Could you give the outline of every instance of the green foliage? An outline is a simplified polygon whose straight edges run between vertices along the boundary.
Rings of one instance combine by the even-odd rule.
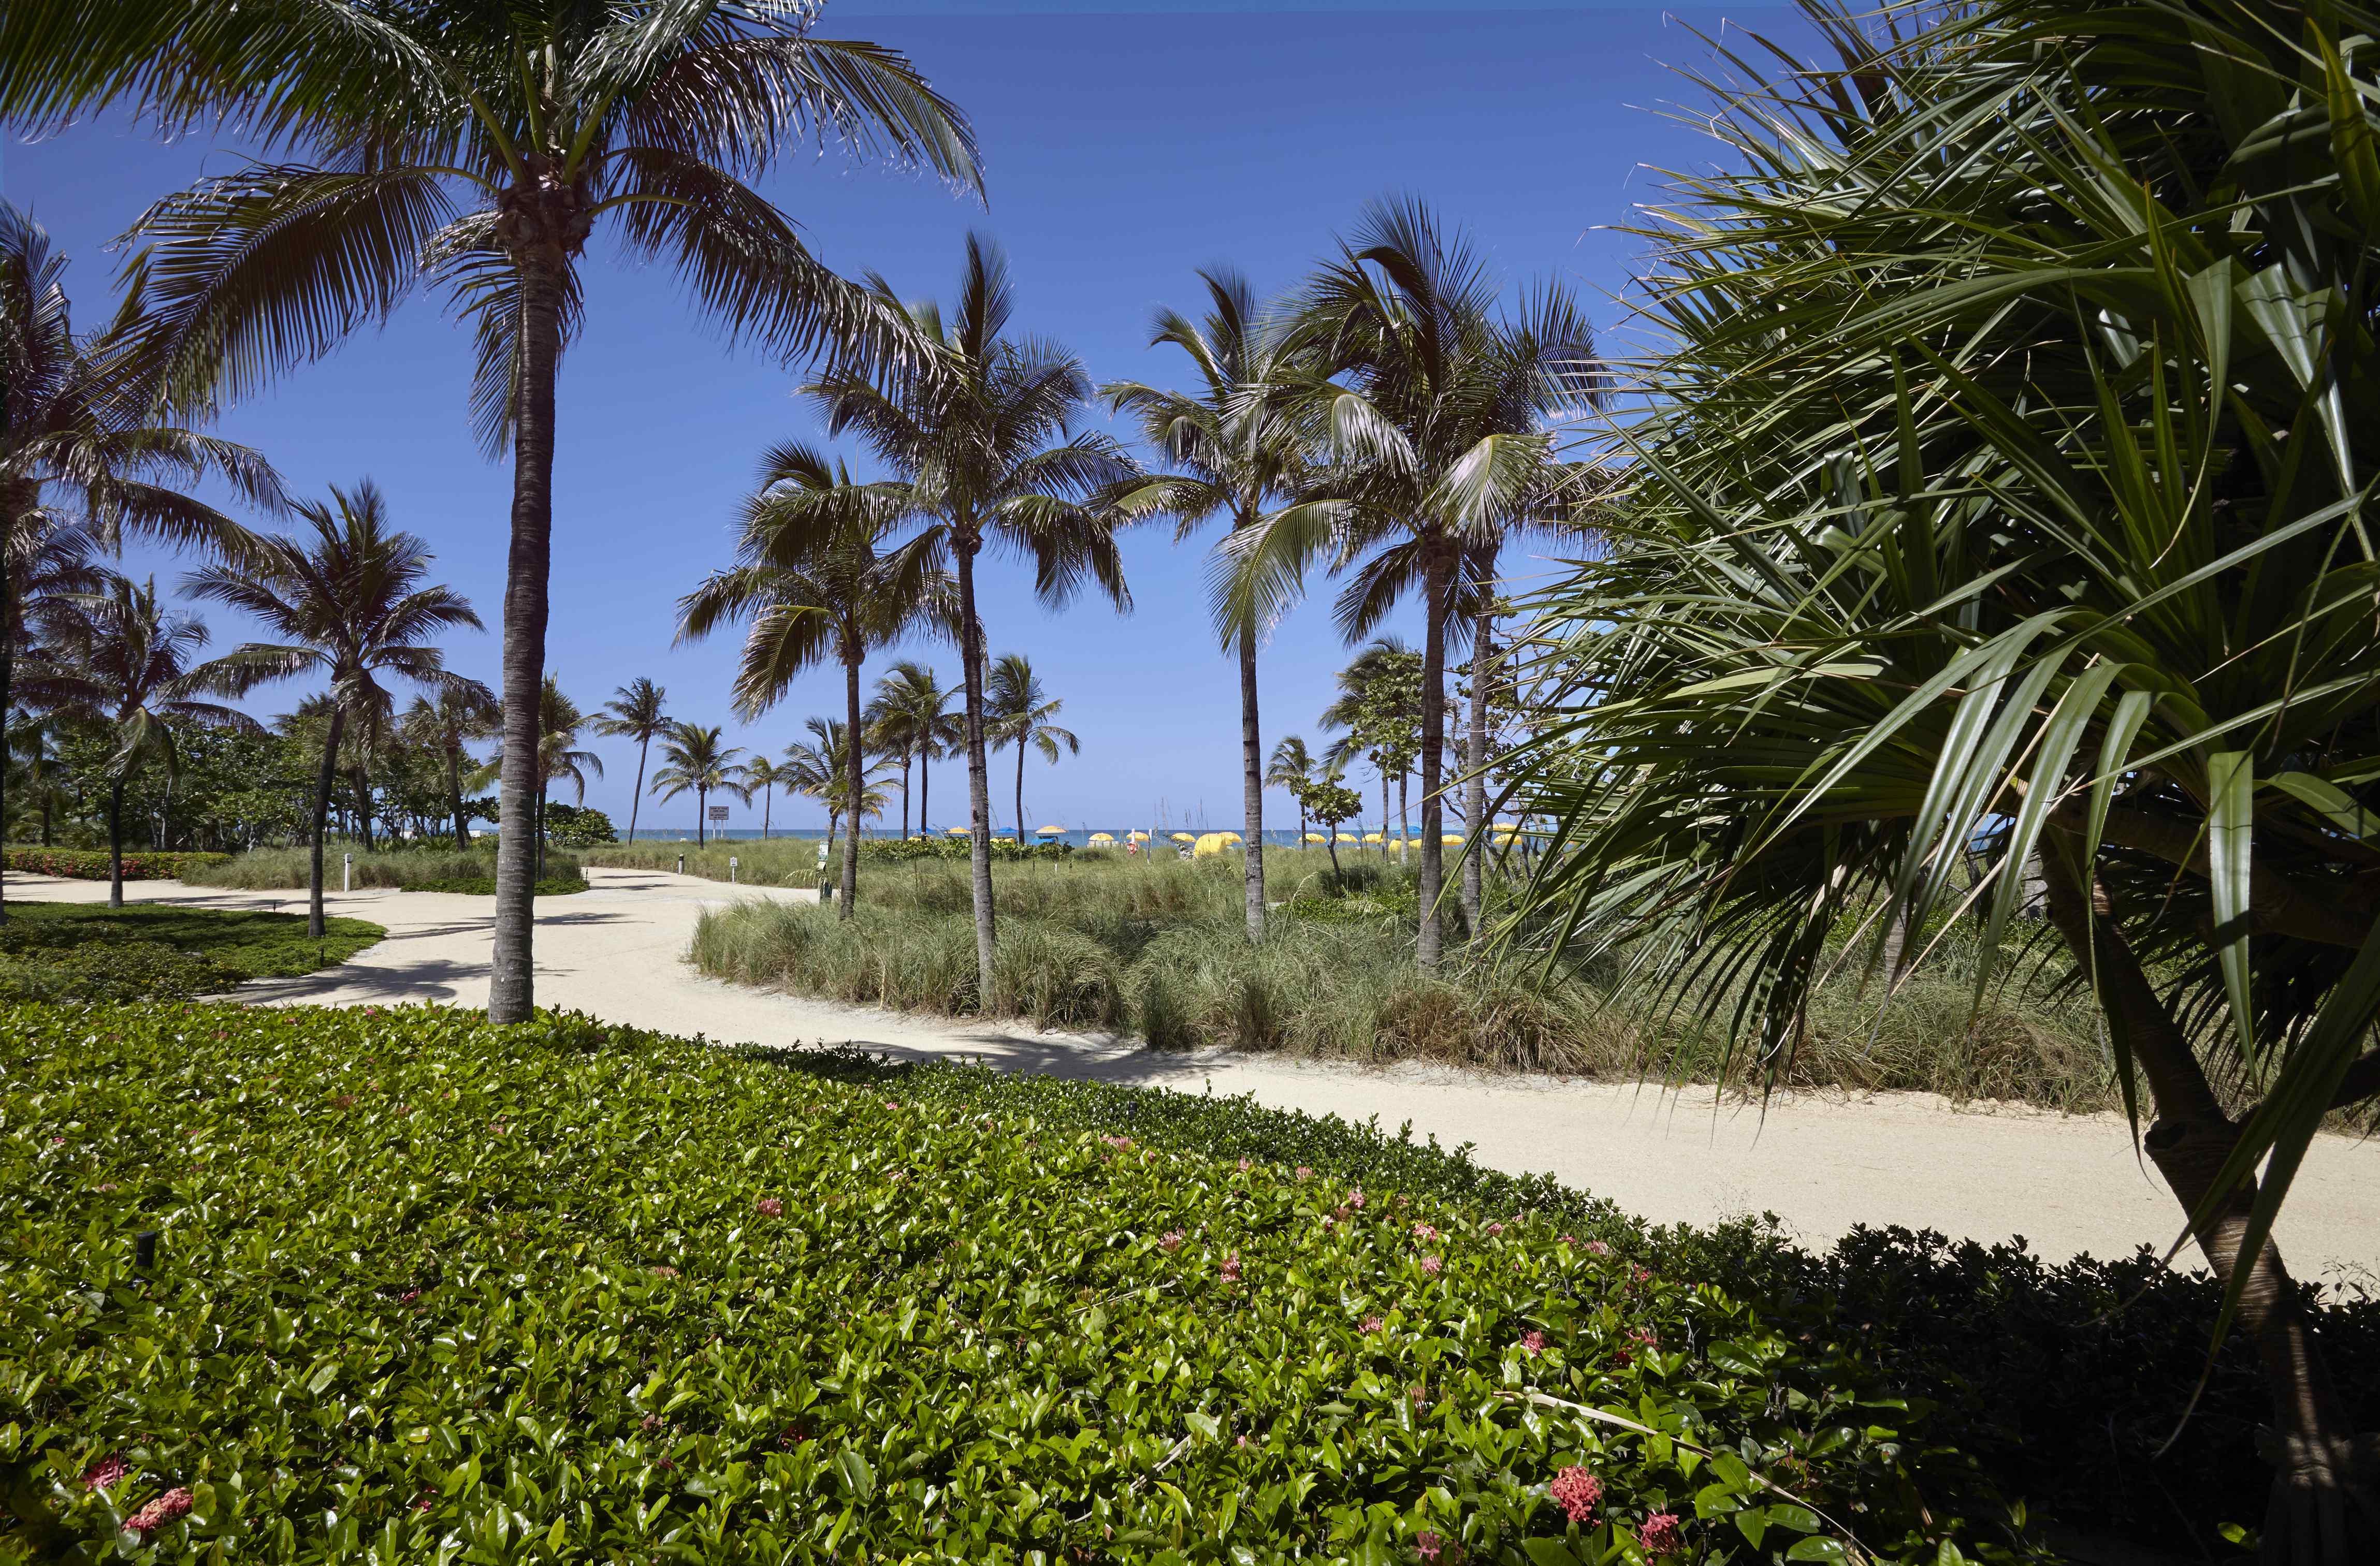
[[[110,859],[106,851],[25,847],[0,849],[0,861],[7,869],[67,879],[104,880],[111,879]],[[229,863],[231,856],[215,853],[127,851],[122,856],[122,873],[126,880],[187,879]]]
[[[814,888],[819,884],[818,861],[819,839],[786,838],[764,840],[713,840],[708,844],[649,840],[593,848],[581,855],[585,865],[675,873],[682,857],[687,874],[725,882],[731,878],[730,858],[736,860],[733,878],[740,884]]]
[[[862,863],[906,864],[919,862],[969,862],[971,851],[969,837],[946,833],[939,836],[861,840],[860,856]],[[995,837],[990,840],[990,857],[994,864],[1063,861],[1074,855],[1074,845],[1065,842],[1020,842],[1013,837]]]
[[[180,1000],[222,991],[251,977],[295,977],[344,961],[385,936],[382,927],[350,918],[329,919],[323,940],[308,937],[304,917],[260,911],[202,909],[153,905],[111,909],[100,904],[10,902],[8,921],[0,925],[0,999],[67,1002]]]
[[[1142,1144],[1075,1084],[1046,1089],[1075,1109],[1039,1118],[979,1073],[917,1073],[921,1096],[887,1095],[879,1068],[854,1055],[731,1051],[562,1016],[501,1029],[451,1008],[331,1011],[201,1007],[71,1012],[23,1007],[0,1018],[0,1464],[18,1540],[49,1550],[113,1548],[128,1513],[181,1487],[191,1505],[148,1538],[168,1553],[428,1559],[450,1539],[512,1560],[1130,1559],[1191,1561],[1408,1559],[1425,1531],[1482,1560],[1614,1560],[1647,1514],[1672,1511],[1704,1560],[1847,1559],[1844,1528],[1888,1562],[2006,1559],[2003,1511],[1971,1463],[1931,1439],[1932,1412],[1897,1398],[1871,1362],[1775,1331],[1740,1300],[1589,1244],[1555,1218],[1258,1162]],[[1571,1523],[1547,1487],[1574,1463],[1602,1481],[1600,1514]],[[158,1232],[154,1269],[136,1266],[137,1232]],[[1600,1423],[1532,1394],[1611,1413]]]
[[[325,848],[326,888],[337,891],[344,869],[351,869],[354,887],[384,887],[413,891],[492,893],[496,855],[492,842],[467,854],[433,844],[381,852],[351,851],[335,843]],[[310,849],[260,849],[193,868],[182,877],[188,884],[249,890],[305,890],[310,885]],[[582,892],[587,889],[579,861],[575,856],[548,852],[538,893]],[[352,853],[352,867],[342,866],[343,856]]]
[[[601,809],[549,802],[545,807],[544,818],[547,841],[550,845],[566,848],[580,848],[617,843],[617,833],[608,815]]]

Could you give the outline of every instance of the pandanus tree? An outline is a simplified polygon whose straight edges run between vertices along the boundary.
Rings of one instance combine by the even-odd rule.
[[[0,18],[0,119],[38,130],[111,106],[174,132],[203,122],[261,140],[269,157],[156,203],[133,229],[134,367],[143,381],[192,406],[237,397],[330,349],[425,283],[443,287],[473,329],[477,358],[470,414],[489,452],[511,455],[514,484],[504,632],[504,819],[517,824],[532,815],[548,603],[558,364],[584,316],[583,254],[599,228],[610,228],[629,258],[673,263],[697,307],[736,338],[795,359],[831,343],[858,343],[904,371],[919,368],[901,323],[877,297],[845,285],[806,249],[790,220],[752,187],[790,151],[817,140],[977,183],[975,147],[963,117],[895,50],[811,36],[816,6],[773,0],[533,0],[509,6],[430,0],[358,6],[310,0],[246,0],[238,6],[124,0],[94,16],[79,0],[13,0]],[[500,839],[491,1019],[517,1023],[532,1010],[532,841],[509,830]]]
[[[659,797],[665,801],[689,792],[697,794],[698,847],[707,844],[708,798],[712,793],[742,794],[743,769],[737,759],[743,753],[740,747],[724,745],[722,726],[706,726],[682,722],[673,724],[663,740],[663,767],[654,774],[653,783]]]
[[[1050,697],[1026,655],[1006,652],[991,663],[987,681],[988,730],[994,745],[1014,747],[1017,753],[1014,802],[1017,837],[1020,844],[1027,840],[1023,802],[1025,767],[1028,750],[1037,751],[1052,766],[1062,756],[1080,754],[1080,737],[1054,722],[1062,710],[1063,700]]]
[[[116,747],[105,764],[111,907],[123,906],[122,815],[126,784],[143,766],[158,765],[170,780],[179,767],[177,731],[189,726],[254,730],[259,726],[246,714],[206,697],[234,693],[241,686],[241,670],[224,660],[194,664],[192,660],[209,642],[208,631],[196,617],[162,608],[152,583],[113,575],[99,592],[50,601],[41,630],[54,657],[27,679],[27,698],[43,707],[103,723],[113,730]]]
[[[434,697],[418,697],[399,721],[398,731],[406,742],[438,754],[443,769],[455,845],[459,851],[469,851],[471,841],[463,788],[464,766],[470,759],[468,745],[499,732],[502,711],[490,692],[475,684],[460,683],[441,688]]]
[[[1176,470],[1129,484],[1115,503],[1123,516],[1169,515],[1178,518],[1177,542],[1206,522],[1220,517],[1232,535],[1266,526],[1299,504],[1308,467],[1305,437],[1272,393],[1287,369],[1278,361],[1282,334],[1266,326],[1250,285],[1237,273],[1215,268],[1199,273],[1208,294],[1208,309],[1197,321],[1168,309],[1158,312],[1151,344],[1176,346],[1190,359],[1196,382],[1188,391],[1161,390],[1137,382],[1112,382],[1100,390],[1111,408],[1136,416],[1144,438]],[[1257,679],[1257,645],[1288,605],[1232,591],[1227,570],[1214,581],[1218,632],[1237,658],[1240,688],[1245,854],[1245,914],[1249,941],[1263,939],[1266,908],[1262,819],[1265,779]]]
[[[1520,754],[1517,782],[1552,837],[1512,929],[1672,997],[1721,997],[1743,1047],[1785,1071],[1838,929],[1859,919],[1871,968],[1894,925],[1923,933],[1937,912],[1973,920],[1988,959],[2039,886],[2048,933],[2030,949],[2097,1002],[2137,1137],[2261,1359],[2273,1398],[2265,1560],[2348,1562],[2380,1553],[2380,1449],[2335,1390],[2270,1224],[2324,1116],[2379,1097],[2380,642],[2370,476],[2380,469],[2380,196],[2368,48],[2380,11],[2182,0],[2106,6],[2015,0],[1866,17],[1811,5],[1827,67],[1714,90],[1726,172],[1680,179],[1645,301],[1677,348],[1648,368],[1652,411],[1627,431],[1633,480],[1610,553],[1544,600],[1536,660],[1575,693],[1561,719]]]
[[[101,584],[87,577],[70,584],[55,579],[63,548],[75,550],[85,566],[91,552],[116,549],[126,536],[221,554],[237,548],[245,536],[238,524],[177,488],[212,475],[249,503],[270,509],[281,503],[280,483],[268,464],[248,448],[181,428],[135,393],[117,362],[121,334],[78,334],[65,281],[67,265],[42,227],[13,204],[0,198],[0,712],[13,711],[16,660],[24,630],[23,596],[47,572],[53,585],[91,590]]]
[[[1270,524],[1243,529],[1224,541],[1236,559],[1235,612],[1288,598],[1316,559],[1353,572],[1335,613],[1350,642],[1370,634],[1401,599],[1419,594],[1424,633],[1419,757],[1422,805],[1417,959],[1425,973],[1438,969],[1442,945],[1445,675],[1450,646],[1466,637],[1475,606],[1466,601],[1463,564],[1485,541],[1554,489],[1560,462],[1548,421],[1573,408],[1600,383],[1580,314],[1559,285],[1540,286],[1511,314],[1500,312],[1492,274],[1459,235],[1448,234],[1418,202],[1380,202],[1370,207],[1339,252],[1296,292],[1282,361],[1294,369],[1279,390],[1326,456],[1329,503],[1291,508]]]
[[[665,690],[648,677],[639,676],[618,687],[590,725],[599,735],[634,740],[638,746],[638,762],[631,807],[628,841],[634,842],[651,741],[664,733],[672,723],[665,710]]]
[[[956,587],[945,564],[948,540],[942,530],[931,528],[907,536],[918,497],[901,480],[857,483],[843,463],[790,442],[770,451],[763,462],[760,488],[746,501],[735,565],[713,574],[680,602],[680,637],[698,640],[725,622],[749,623],[732,690],[737,714],[750,721],[775,705],[804,673],[832,659],[844,674],[846,729],[864,735],[860,670],[868,654],[918,629],[956,636]],[[856,892],[857,839],[856,832],[844,839],[840,871],[840,916],[851,917]],[[843,796],[855,799],[861,795],[862,745],[844,746]]]
[[[185,577],[188,594],[240,610],[276,640],[243,643],[219,662],[241,692],[277,679],[306,677],[326,680],[331,699],[311,815],[309,914],[310,935],[324,933],[324,842],[342,740],[349,724],[357,726],[359,752],[387,725],[394,705],[391,679],[483,709],[493,698],[483,686],[449,672],[432,638],[459,628],[482,628],[468,602],[444,585],[423,585],[433,557],[422,538],[390,527],[383,497],[367,480],[349,491],[333,487],[328,501],[299,502],[292,508],[310,531],[294,537],[259,537],[235,561],[203,567]],[[358,761],[358,812],[368,819],[371,806]]]
[[[953,693],[941,686],[934,671],[912,659],[895,661],[877,681],[876,691],[863,715],[869,744],[881,754],[899,756],[902,768],[902,837],[908,837],[912,768],[916,773],[918,831],[930,832],[927,813],[929,805],[930,763],[964,746],[964,718],[948,710]]]
[[[1095,584],[1121,612],[1130,607],[1111,511],[1099,502],[1135,473],[1122,449],[1104,433],[1075,428],[1090,394],[1080,361],[1050,343],[1006,335],[1014,304],[1005,261],[989,239],[970,235],[956,308],[948,318],[931,300],[905,307],[915,337],[937,348],[933,374],[903,376],[866,360],[846,361],[812,386],[835,434],[854,433],[910,489],[923,535],[937,536],[957,582],[970,813],[972,893],[981,992],[992,993],[995,932],[990,869],[990,824],[984,686],[987,658],[976,579],[977,561],[987,547],[1022,558],[1033,566],[1035,595],[1050,609],[1063,607],[1087,584]],[[889,301],[892,290],[879,278],[875,285]]]

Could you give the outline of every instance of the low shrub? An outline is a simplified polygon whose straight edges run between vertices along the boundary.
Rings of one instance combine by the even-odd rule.
[[[261,911],[199,909],[152,904],[115,909],[91,904],[28,903],[11,900],[6,922],[0,925],[0,1000],[65,1002],[171,1001],[220,992],[253,977],[298,976],[344,960],[384,937],[383,927],[355,919],[330,919],[323,939],[309,937],[305,917]]]
[[[922,862],[971,862],[971,838],[945,835],[861,839],[860,856],[863,863],[901,864]],[[990,857],[994,863],[1063,862],[1075,856],[1074,844],[1063,841],[1022,843],[1012,837],[990,838]]]
[[[110,858],[105,849],[87,850],[17,846],[0,850],[0,862],[6,869],[68,879],[106,880],[111,879]],[[127,880],[187,879],[187,873],[226,863],[233,856],[218,853],[127,851],[122,856],[122,874]]]
[[[1938,1563],[2013,1557],[2012,1522],[1973,1464],[1933,1439],[1933,1417],[1851,1348],[1773,1331],[1755,1308],[1532,1212],[1143,1142],[1122,1123],[1083,1123],[1104,1101],[1060,1086],[1075,1113],[1038,1116],[983,1074],[917,1073],[923,1096],[892,1096],[867,1061],[724,1050],[562,1016],[500,1029],[448,1007],[339,1012],[199,1007],[0,1013],[0,1482],[18,1549],[59,1556],[152,1546],[173,1557],[570,1560],[1633,1560],[1665,1539],[1708,1561],[1849,1560]]]
[[[324,864],[326,889],[337,890],[346,873],[357,888],[492,892],[496,856],[493,844],[466,853],[448,848],[414,847],[370,852],[328,847]],[[188,884],[246,890],[303,890],[310,886],[310,848],[257,849],[194,869],[183,877]],[[584,874],[578,856],[549,851],[538,892],[585,890]],[[352,865],[342,862],[350,854]]]

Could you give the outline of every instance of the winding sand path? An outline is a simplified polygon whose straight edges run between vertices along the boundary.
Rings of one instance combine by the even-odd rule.
[[[1252,1098],[1269,1106],[1378,1121],[1451,1146],[1471,1143],[1480,1162],[1516,1172],[1545,1171],[1656,1221],[1694,1221],[1772,1211],[1806,1242],[1826,1243],[1861,1222],[1925,1228],[1991,1243],[2019,1232],[2043,1256],[2114,1256],[2170,1241],[2180,1225],[2178,1208],[2131,1146],[2120,1116],[2063,1116],[2021,1108],[1958,1109],[1931,1095],[1798,1096],[1758,1107],[1627,1085],[1419,1067],[1376,1070],[1212,1051],[1167,1055],[1106,1038],[1039,1032],[1009,1025],[904,1015],[735,987],[701,977],[682,958],[700,912],[748,895],[810,902],[812,892],[746,888],[662,873],[595,868],[588,893],[540,901],[536,946],[539,1002],[641,1027],[776,1046],[848,1042],[903,1057],[968,1056],[1005,1068]],[[488,987],[491,899],[367,890],[330,899],[333,911],[385,925],[389,938],[341,967],[303,979],[258,983],[249,991],[261,1002],[484,1004]],[[2322,1136],[2311,1151],[2279,1234],[2300,1275],[2380,1286],[2380,1141]],[[128,884],[129,899],[203,906],[303,908],[303,894],[225,892],[164,881]],[[8,895],[58,901],[104,900],[105,885],[8,873]]]

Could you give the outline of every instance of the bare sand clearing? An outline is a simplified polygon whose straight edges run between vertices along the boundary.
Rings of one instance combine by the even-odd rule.
[[[1547,1171],[1656,1221],[1695,1221],[1769,1211],[1807,1242],[1828,1242],[1859,1223],[1897,1224],[1993,1243],[2017,1233],[2044,1256],[2114,1256],[2173,1240],[2180,1215],[2115,1115],[2064,1116],[2017,1107],[1955,1107],[1932,1095],[1799,1096],[1760,1106],[1716,1101],[1710,1092],[1425,1067],[1369,1069],[1208,1051],[1166,1055],[1114,1040],[988,1023],[904,1015],[730,986],[699,977],[682,958],[699,912],[746,895],[810,901],[810,892],[742,888],[664,873],[593,869],[588,893],[539,900],[537,999],[631,1026],[774,1046],[847,1042],[902,1057],[969,1056],[1005,1068],[1252,1098],[1270,1106],[1367,1119],[1451,1146],[1470,1143],[1481,1163],[1516,1172]],[[310,978],[249,986],[260,1002],[485,1004],[492,899],[372,890],[332,898],[332,910],[385,925],[389,938],[346,965]],[[2284,1251],[2301,1276],[2370,1284],[2380,1281],[2380,1141],[2324,1135],[2312,1149],[2279,1232]],[[303,894],[247,892],[134,882],[128,898],[204,906],[304,908]],[[8,874],[9,895],[65,901],[104,900],[105,884]]]

